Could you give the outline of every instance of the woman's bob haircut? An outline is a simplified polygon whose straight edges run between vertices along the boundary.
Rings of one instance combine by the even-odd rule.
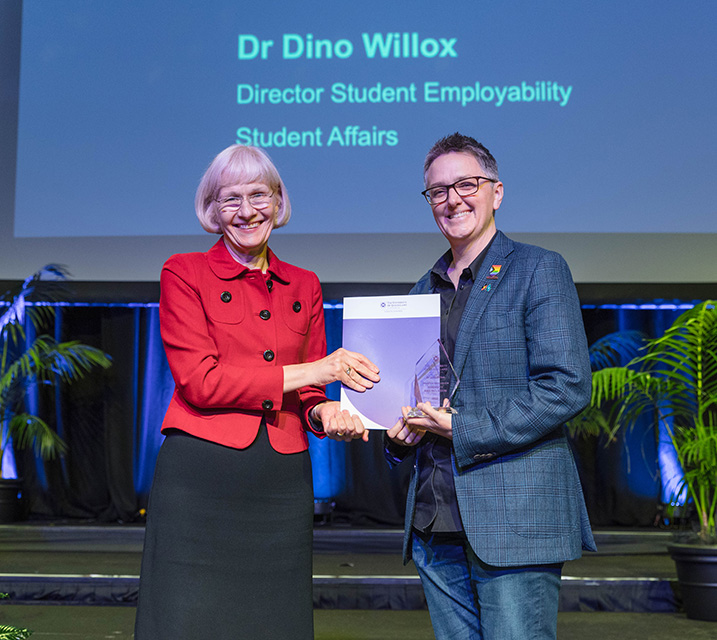
[[[285,187],[275,166],[265,151],[257,147],[240,145],[232,145],[218,154],[211,163],[200,181],[195,198],[195,210],[201,225],[208,233],[221,233],[218,217],[219,209],[216,200],[220,190],[227,186],[260,182],[266,184],[278,198],[279,206],[274,222],[274,228],[282,227],[289,221],[291,213],[290,201]]]

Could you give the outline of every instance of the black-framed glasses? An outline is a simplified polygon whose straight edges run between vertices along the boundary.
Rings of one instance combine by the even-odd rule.
[[[273,192],[256,192],[245,197],[240,195],[236,196],[231,196],[221,199],[215,199],[219,205],[219,209],[224,212],[236,213],[240,208],[245,200],[255,209],[265,209],[271,202]]]
[[[498,180],[493,179],[482,176],[474,176],[463,178],[450,185],[440,185],[429,188],[421,192],[430,205],[434,205],[441,204],[447,200],[451,187],[461,197],[473,195],[479,191],[482,179],[495,184]]]

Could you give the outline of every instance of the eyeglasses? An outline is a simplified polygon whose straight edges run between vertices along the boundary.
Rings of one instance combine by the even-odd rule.
[[[441,185],[432,187],[421,192],[430,205],[434,205],[441,204],[447,200],[449,195],[449,191],[452,187],[459,197],[464,197],[476,194],[481,186],[480,180],[484,180],[493,183],[499,182],[497,180],[481,176],[466,177],[450,185]]]
[[[218,202],[220,211],[224,212],[235,213],[240,209],[245,199],[252,208],[259,209],[265,209],[271,202],[273,192],[268,193],[262,192],[255,192],[246,197],[242,196],[231,196],[221,199],[215,199]]]

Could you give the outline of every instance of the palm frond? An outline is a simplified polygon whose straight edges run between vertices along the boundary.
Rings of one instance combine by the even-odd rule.
[[[5,625],[0,625],[0,640],[24,640],[32,635],[33,632],[27,629],[14,627]]]
[[[14,382],[29,379],[40,381],[49,380],[51,376],[56,375],[63,381],[68,382],[82,377],[94,367],[99,366],[106,368],[111,365],[111,360],[105,353],[98,349],[81,343],[77,341],[71,341],[59,343],[49,336],[38,336],[32,344],[3,371],[0,377],[0,393],[5,389],[10,389]]]
[[[26,413],[15,414],[10,420],[8,434],[12,434],[14,446],[21,449],[33,446],[35,454],[46,460],[52,459],[59,455],[63,455],[67,449],[67,445],[53,429],[43,420],[37,416]]]
[[[567,422],[565,425],[571,437],[582,436],[597,436],[603,433],[610,433],[611,427],[604,413],[599,409],[589,405],[585,410]]]
[[[645,384],[644,375],[625,366],[621,367],[609,367],[592,373],[592,390],[591,405],[597,408],[602,407],[605,403],[613,401],[624,396],[629,385],[638,384],[638,378],[641,386]]]
[[[609,334],[595,341],[590,347],[589,352],[592,370],[596,371],[610,367],[614,367],[622,365],[636,357],[647,340],[647,335],[639,331],[623,331]]]
[[[19,285],[7,291],[0,297],[0,302],[7,303],[7,308],[0,318],[0,332],[5,333],[15,342],[24,337],[23,324],[26,316],[36,330],[40,330],[54,315],[54,309],[50,303],[55,302],[67,291],[65,283],[70,274],[64,266],[56,264],[48,264],[27,278]]]

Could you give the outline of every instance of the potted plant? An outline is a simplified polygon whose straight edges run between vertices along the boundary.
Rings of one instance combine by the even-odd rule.
[[[0,296],[0,404],[0,521],[11,521],[19,516],[19,503],[20,481],[15,478],[4,478],[2,474],[2,461],[6,452],[12,447],[16,449],[33,446],[37,455],[46,460],[65,453],[66,445],[54,430],[40,417],[26,411],[25,405],[26,389],[31,384],[52,385],[58,383],[69,383],[83,376],[96,366],[108,367],[111,363],[107,355],[100,350],[76,341],[59,342],[44,332],[56,312],[52,304],[62,290],[61,283],[68,277],[64,267],[50,264],[42,268],[17,287]],[[25,329],[26,320],[33,326],[35,337],[29,339]]]
[[[717,571],[717,531],[715,527],[717,507],[717,316],[716,301],[708,300],[681,314],[661,337],[646,340],[643,351],[623,366],[611,366],[593,372],[591,406],[572,424],[575,429],[587,432],[603,431],[613,438],[618,430],[631,428],[640,416],[648,412],[652,413],[657,428],[668,434],[685,475],[678,493],[684,491],[698,521],[691,535],[668,547],[676,562],[686,613],[691,618],[717,620],[717,608],[713,606],[717,593],[717,583],[717,572],[712,576],[706,573],[705,566]],[[686,577],[692,569],[697,569],[699,576]]]

